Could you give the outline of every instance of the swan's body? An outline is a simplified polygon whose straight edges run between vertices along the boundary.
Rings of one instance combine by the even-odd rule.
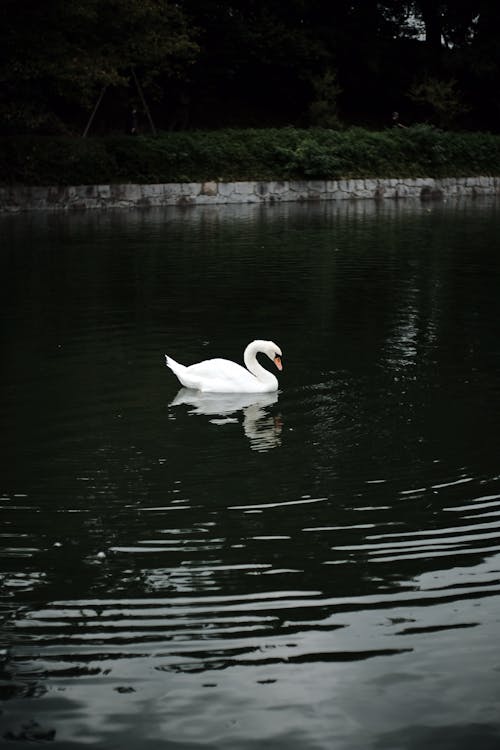
[[[246,347],[244,354],[244,361],[247,369],[229,360],[219,358],[207,360],[190,366],[185,366],[178,363],[166,354],[166,363],[185,387],[201,391],[217,393],[263,393],[276,391],[278,387],[278,380],[274,375],[261,366],[257,360],[257,353],[264,353],[272,360],[281,371],[281,349],[271,341],[255,340]]]

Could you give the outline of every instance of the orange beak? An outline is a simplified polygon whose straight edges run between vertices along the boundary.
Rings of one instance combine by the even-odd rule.
[[[283,368],[281,358],[280,356],[276,356],[274,359],[274,362],[279,371],[282,371]]]

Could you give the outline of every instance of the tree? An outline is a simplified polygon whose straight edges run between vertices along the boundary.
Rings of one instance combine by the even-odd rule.
[[[448,128],[456,123],[458,117],[468,111],[468,107],[464,104],[462,95],[457,87],[457,83],[454,79],[444,80],[430,77],[413,84],[409,92],[409,97],[423,108],[424,113],[429,115],[434,124],[442,128]]]
[[[240,0],[8,0],[0,0],[0,126],[3,132],[81,132],[102,92],[106,91],[99,112],[102,133],[116,129],[115,113],[122,112],[118,127],[124,128],[125,106],[140,106],[135,88],[127,89],[135,70],[160,127],[170,128],[287,125],[333,125],[338,121],[377,126],[390,124],[391,111],[400,111],[404,122],[415,122],[423,115],[419,103],[425,100],[442,122],[499,128],[500,104],[497,82],[500,71],[500,47],[496,40],[500,17],[500,5],[492,0]]]
[[[179,6],[169,0],[47,0],[3,0],[0,9],[0,80],[1,84],[0,111],[4,131],[17,132],[22,131],[63,132],[71,130],[71,125],[78,117],[82,122],[82,108],[90,108],[104,86],[127,84],[133,66],[137,67],[146,86],[152,87],[163,77],[182,77],[197,55],[198,47]],[[161,89],[157,87],[156,94],[161,94]]]

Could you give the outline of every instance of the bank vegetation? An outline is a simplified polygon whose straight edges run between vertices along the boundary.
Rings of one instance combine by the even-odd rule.
[[[456,177],[482,175],[500,175],[500,134],[444,131],[428,125],[417,125],[409,128],[395,127],[377,131],[360,128],[337,130],[317,128],[231,129],[208,131],[163,132],[155,136],[112,136],[91,138],[51,136],[0,136],[0,183],[6,185],[58,185],[130,183],[143,184],[213,180],[219,181],[254,180],[420,177]]]

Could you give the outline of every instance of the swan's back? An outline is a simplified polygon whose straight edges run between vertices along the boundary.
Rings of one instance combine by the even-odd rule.
[[[192,383],[196,383],[196,388],[202,391],[226,393],[230,392],[237,393],[257,391],[261,390],[261,384],[248,370],[236,363],[222,358],[215,358],[197,363],[187,367],[185,375],[190,379]]]
[[[195,377],[215,379],[222,378],[232,380],[244,377],[254,378],[244,367],[232,361],[221,358],[215,358],[196,363],[186,368]]]

